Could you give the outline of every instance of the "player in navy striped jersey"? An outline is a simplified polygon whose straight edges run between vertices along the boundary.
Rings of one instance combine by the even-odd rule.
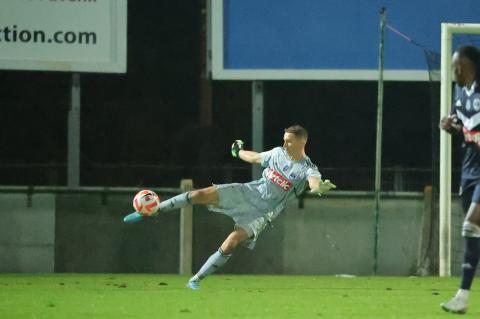
[[[211,211],[219,212],[231,217],[235,223],[234,230],[230,233],[217,251],[209,258],[201,268],[189,281],[187,286],[192,289],[198,289],[200,280],[212,273],[228,261],[236,247],[243,245],[252,250],[259,235],[284,209],[288,201],[302,193],[308,185],[310,192],[320,196],[336,186],[328,180],[323,181],[317,168],[305,153],[305,147],[308,137],[307,131],[298,124],[285,129],[283,147],[276,147],[269,151],[259,153],[257,152],[244,150],[242,140],[236,140],[232,145],[231,152],[233,157],[239,158],[249,163],[262,165],[265,169],[260,179],[247,183],[237,183],[216,185],[202,189],[184,193],[160,203],[160,213],[180,208],[190,204],[200,204],[207,205]],[[143,219],[141,215],[135,212],[125,217],[124,222],[129,223]]]
[[[465,241],[465,253],[462,265],[462,278],[460,288],[452,299],[440,305],[444,310],[456,313],[463,313],[467,312],[469,293],[480,257],[480,52],[475,46],[462,46],[453,54],[452,65],[456,83],[456,91],[454,103],[451,114],[441,119],[440,128],[450,133],[463,133],[463,157],[460,192],[463,208],[466,215],[462,229],[462,235]]]

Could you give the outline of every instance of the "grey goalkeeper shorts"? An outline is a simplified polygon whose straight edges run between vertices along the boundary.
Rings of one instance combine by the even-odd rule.
[[[235,228],[241,228],[245,230],[249,236],[249,239],[242,243],[244,246],[250,249],[254,249],[256,241],[266,226],[271,224],[273,213],[262,213],[246,199],[246,195],[242,184],[238,183],[234,183],[230,184],[226,184],[214,185],[216,188],[219,195],[219,204],[216,206],[208,206],[208,209],[212,211],[221,213],[230,217],[235,221]]]

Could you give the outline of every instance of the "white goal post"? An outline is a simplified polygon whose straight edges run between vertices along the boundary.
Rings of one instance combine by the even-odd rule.
[[[440,167],[439,222],[439,276],[451,276],[451,163],[452,159],[451,150],[451,138],[449,134],[442,130],[440,134]],[[450,112],[452,101],[452,71],[451,67],[452,49],[452,39],[455,34],[473,34],[480,35],[480,24],[461,24],[441,23],[441,74],[440,117],[447,116]]]

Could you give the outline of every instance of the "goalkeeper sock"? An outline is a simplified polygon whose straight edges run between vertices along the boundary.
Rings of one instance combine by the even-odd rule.
[[[480,258],[480,237],[464,237],[465,241],[465,251],[464,260],[462,266],[462,274],[461,289],[465,290],[469,290],[472,284],[475,274],[476,269]]]
[[[190,281],[198,281],[213,273],[214,272],[228,261],[232,255],[230,254],[226,254],[220,249],[213,254],[212,254],[198,272],[198,273],[191,278]]]
[[[179,209],[189,204],[190,204],[190,192],[186,192],[181,194],[180,194],[160,203],[159,211],[163,212],[167,212],[173,210]]]

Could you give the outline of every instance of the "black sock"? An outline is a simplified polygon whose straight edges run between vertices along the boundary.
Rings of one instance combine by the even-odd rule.
[[[461,289],[470,290],[475,274],[476,268],[479,261],[480,255],[480,238],[476,237],[464,237],[465,241],[465,251],[464,258],[462,266],[462,274]]]

